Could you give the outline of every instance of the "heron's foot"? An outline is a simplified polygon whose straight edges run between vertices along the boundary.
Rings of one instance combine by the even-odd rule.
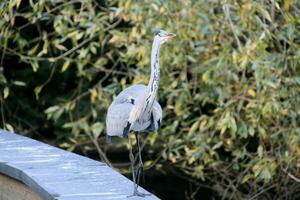
[[[151,196],[151,194],[149,193],[142,193],[137,190],[135,190],[132,195],[127,196],[127,198],[128,198],[136,196],[142,197]]]

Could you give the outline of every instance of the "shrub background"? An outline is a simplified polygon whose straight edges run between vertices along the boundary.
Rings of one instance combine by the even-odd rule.
[[[145,137],[146,168],[154,167],[167,173],[175,172],[201,186],[210,187],[216,194],[226,199],[258,198],[267,199],[298,199],[300,192],[300,132],[300,49],[300,3],[296,0],[220,1],[216,0],[154,1],[123,0],[95,1],[75,0],[71,1],[53,0],[26,1],[18,0],[5,0],[0,2],[0,55],[1,127],[49,142],[72,151],[88,154],[96,149],[102,160],[107,160],[107,153],[117,148],[126,151],[124,141],[113,146],[105,145],[105,113],[114,96],[127,86],[137,83],[147,83],[150,73],[150,50],[155,28],[162,28],[176,33],[177,37],[161,49],[161,79],[158,97],[164,111],[163,125],[159,134],[150,134]],[[187,194],[187,198],[195,198],[196,190],[194,194]],[[121,172],[125,172],[125,168],[120,167]]]

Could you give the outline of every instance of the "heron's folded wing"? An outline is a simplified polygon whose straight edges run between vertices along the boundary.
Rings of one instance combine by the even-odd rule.
[[[153,110],[154,114],[156,114],[157,119],[162,119],[162,109],[159,103],[157,103],[159,102],[155,100],[153,106]]]
[[[145,94],[147,88],[146,86],[141,84],[137,84],[137,85],[132,86],[125,89],[116,97],[113,103],[114,104],[125,103],[129,103],[134,104],[134,102],[136,99],[144,94]],[[133,99],[133,103],[132,101]]]
[[[128,121],[128,117],[133,105],[129,103],[125,103],[121,104],[112,104],[109,108],[107,113],[106,122],[107,131],[107,135],[112,136],[122,136],[123,134],[124,129],[126,126]]]
[[[162,109],[159,103],[155,100],[152,108],[152,120],[151,124],[149,128],[149,130],[154,131],[159,131],[162,121]]]

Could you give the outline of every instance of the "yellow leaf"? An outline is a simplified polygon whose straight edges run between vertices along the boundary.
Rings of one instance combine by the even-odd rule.
[[[260,144],[257,150],[258,155],[261,159],[263,155],[263,146],[261,145]]]
[[[172,88],[176,88],[178,83],[178,80],[175,79],[172,83],[171,86]]]
[[[270,16],[269,12],[261,7],[259,7],[259,8],[261,12],[260,12],[263,16],[264,17],[271,22],[272,22],[271,16]]]
[[[144,167],[150,167],[152,165],[153,161],[149,160],[144,163]]]
[[[187,154],[188,153],[190,152],[190,148],[188,146],[184,146],[184,150]]]
[[[221,129],[220,135],[221,134],[222,136],[225,132],[227,128],[227,126],[223,126]]]
[[[94,103],[98,94],[96,89],[95,88],[91,90],[90,96],[90,100],[93,104]]]
[[[39,99],[39,95],[42,90],[43,86],[39,86],[35,87],[34,91],[36,98],[37,101]]]
[[[249,12],[250,11],[252,7],[251,3],[244,3],[242,6],[243,13],[244,12]]]
[[[156,141],[158,134],[156,133],[150,133],[148,137],[149,140],[151,145],[155,145],[154,144]]]
[[[39,67],[39,64],[37,60],[32,60],[31,63],[32,68],[34,72],[38,72],[37,71]]]
[[[124,87],[125,89],[126,83],[126,79],[124,78],[122,78],[120,82],[120,83],[123,89]]]
[[[190,157],[188,160],[188,164],[191,164],[197,160],[193,157]]]
[[[16,7],[19,8],[21,1],[22,0],[16,0]]]
[[[5,125],[6,129],[10,132],[14,132],[14,130],[13,126],[8,123],[5,123]]]
[[[248,175],[244,176],[241,182],[241,183],[245,183],[246,182],[253,177],[252,176],[251,174],[246,174]]]
[[[7,87],[5,87],[3,91],[4,97],[5,100],[9,95],[9,88]]]
[[[190,129],[189,128],[188,137],[189,137],[194,134],[197,130],[199,126],[199,121],[195,121],[197,122],[194,122]]]
[[[171,157],[170,159],[172,163],[176,163],[176,158],[175,157]]]
[[[97,50],[95,46],[92,46],[91,48],[91,52],[94,54],[98,53],[97,52]]]
[[[207,122],[206,118],[205,120],[201,121],[200,125],[200,129],[204,128],[207,123]]]
[[[231,139],[227,139],[226,142],[226,144],[230,147],[231,147],[233,143]]]
[[[145,47],[143,46],[142,45],[139,49],[138,54],[138,58],[141,59],[145,57],[146,51]]]
[[[63,65],[61,71],[62,72],[66,71],[68,68],[70,64],[70,60],[68,59],[67,58]]]
[[[285,11],[289,11],[289,7],[290,3],[289,0],[284,0],[284,9]]]
[[[256,96],[256,92],[252,89],[248,89],[247,93],[248,93],[249,96],[254,97]]]
[[[206,72],[202,75],[202,80],[206,83],[208,83],[210,76],[210,72],[208,71]]]

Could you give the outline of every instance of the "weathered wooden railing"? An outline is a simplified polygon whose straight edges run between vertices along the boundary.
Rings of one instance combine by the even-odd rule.
[[[132,192],[133,183],[128,179],[112,169],[105,164],[73,153],[62,150],[26,137],[0,130],[0,200],[16,199],[31,200],[43,199],[48,200],[95,200],[118,199],[126,199]],[[134,199],[158,199],[156,196],[152,195],[145,198],[135,197],[128,198],[129,200]],[[149,193],[142,188],[140,188],[140,192]]]

